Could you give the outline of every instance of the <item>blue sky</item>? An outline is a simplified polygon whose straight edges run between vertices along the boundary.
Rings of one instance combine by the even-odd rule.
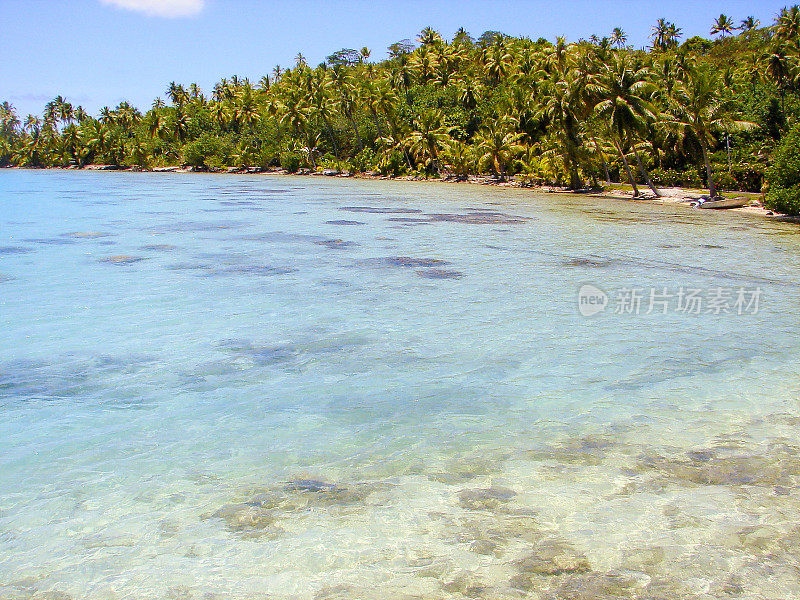
[[[372,58],[384,58],[387,45],[404,38],[412,38],[428,24],[449,37],[462,25],[475,37],[487,30],[552,39],[561,34],[572,40],[596,34],[605,36],[616,25],[627,31],[631,45],[644,46],[655,19],[663,17],[683,28],[685,36],[707,35],[714,18],[723,12],[737,21],[754,14],[764,25],[771,22],[786,0],[662,1],[607,0],[602,2],[583,0],[407,0],[400,2],[377,0],[0,0],[0,100],[10,100],[21,114],[40,113],[45,102],[59,93],[95,114],[104,105],[114,106],[124,99],[144,109],[174,80],[186,84],[196,82],[207,92],[221,77],[236,74],[256,81],[276,65],[290,66],[300,50],[314,66],[335,50],[345,47],[373,49]]]

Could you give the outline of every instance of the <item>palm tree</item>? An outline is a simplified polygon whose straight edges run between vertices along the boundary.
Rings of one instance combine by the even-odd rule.
[[[664,51],[677,48],[678,41],[682,34],[682,29],[675,26],[675,24],[660,18],[652,29],[652,32],[650,36],[653,41],[653,49],[659,51]]]
[[[715,35],[720,34],[724,37],[731,34],[735,27],[733,21],[726,14],[721,14],[715,21],[710,31],[710,35]]]
[[[484,61],[488,83],[493,84],[497,84],[506,77],[513,63],[513,57],[501,39],[487,48],[484,52]]]
[[[442,43],[442,39],[440,34],[436,31],[430,27],[426,27],[419,33],[418,38],[419,42],[424,46],[430,46]]]
[[[658,89],[650,80],[647,70],[634,64],[627,55],[616,55],[605,67],[598,80],[588,85],[589,92],[601,100],[594,107],[595,113],[604,121],[623,163],[626,173],[634,191],[634,197],[639,195],[638,189],[624,150],[625,146],[632,148],[639,168],[652,191],[657,196],[661,195],[652,183],[640,158],[636,146],[637,141],[647,130],[648,124],[658,120],[659,112],[650,100]]]
[[[523,149],[519,142],[523,138],[524,134],[513,132],[509,127],[493,123],[477,136],[476,143],[479,168],[491,167],[494,172],[501,180],[505,180],[506,169],[516,155],[520,153]]]
[[[169,97],[173,105],[177,106],[182,105],[185,101],[187,97],[187,93],[183,86],[173,81],[170,83],[166,92],[167,97]]]
[[[438,161],[439,151],[448,140],[447,128],[442,126],[442,114],[437,111],[426,111],[414,120],[411,133],[402,141],[417,159],[417,163],[421,163],[426,170],[435,172],[439,170],[439,165]]]
[[[760,26],[760,21],[753,16],[749,16],[741,21],[739,29],[745,32],[749,32],[756,29]]]
[[[353,110],[355,107],[355,87],[352,76],[342,66],[338,66],[326,71],[329,75],[331,84],[338,94],[338,104],[344,113],[354,132],[357,145],[360,153],[363,149],[363,144],[359,130],[353,115]]]
[[[797,4],[789,8],[784,7],[781,11],[772,29],[779,40],[784,41],[797,40],[800,35],[800,8]]]
[[[749,130],[757,127],[754,123],[734,119],[730,102],[725,100],[720,91],[719,73],[707,67],[694,70],[687,82],[681,84],[675,95],[677,116],[666,125],[681,130],[684,135],[691,135],[700,145],[703,161],[706,169],[709,194],[712,198],[717,196],[717,190],[713,178],[713,173],[709,158],[709,151],[716,143],[716,131],[732,132]]]
[[[580,189],[582,185],[578,169],[579,163],[579,155],[582,143],[579,130],[581,107],[581,101],[580,94],[575,85],[576,81],[572,76],[570,80],[560,79],[547,82],[543,92],[542,103],[538,117],[549,122],[549,129],[558,142],[560,154],[564,163],[564,168],[570,179],[570,188],[574,190]]]
[[[611,43],[617,46],[618,50],[624,47],[627,41],[627,36],[625,32],[621,28],[617,27],[613,29],[611,37]]]
[[[798,63],[797,57],[790,52],[786,45],[779,43],[772,45],[762,57],[762,63],[763,63],[767,74],[775,80],[781,99],[781,110],[785,113],[785,94],[790,82],[792,76],[797,67]]]
[[[464,181],[475,171],[476,163],[476,158],[473,146],[462,141],[450,138],[446,143],[440,155],[441,160],[451,173],[455,175],[459,181]]]

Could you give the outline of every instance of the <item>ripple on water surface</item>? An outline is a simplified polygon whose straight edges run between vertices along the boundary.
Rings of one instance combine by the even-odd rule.
[[[735,215],[703,216],[670,207],[492,189],[404,184],[281,178],[8,171],[0,173],[13,191],[2,205],[19,230],[0,244],[3,272],[18,280],[3,286],[0,320],[0,597],[22,600],[117,598],[306,598],[339,600],[404,598],[601,599],[798,598],[800,483],[796,313],[800,248],[792,224],[755,222]],[[764,291],[763,311],[755,315],[601,314],[586,320],[577,312],[575,292],[587,279],[601,286],[760,286]]]

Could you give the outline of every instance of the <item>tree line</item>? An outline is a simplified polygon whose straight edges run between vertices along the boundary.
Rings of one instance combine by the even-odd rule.
[[[157,98],[145,112],[125,102],[93,116],[59,96],[47,104],[42,116],[27,115],[22,121],[7,101],[0,106],[0,166],[40,167],[103,164],[146,168],[178,164],[204,169],[235,167],[335,170],[463,179],[480,173],[502,179],[512,176],[526,184],[551,184],[576,189],[618,182],[629,184],[637,197],[647,187],[657,196],[662,186],[707,187],[713,197],[721,190],[761,191],[773,158],[800,115],[800,9],[795,6],[783,9],[765,28],[752,16],[737,24],[725,14],[716,19],[708,33],[716,39],[694,37],[684,41],[681,28],[661,18],[652,29],[648,48],[632,48],[623,29],[577,42],[537,40],[490,31],[475,39],[461,28],[449,42],[431,27],[422,30],[415,41],[405,40],[390,45],[388,59],[372,62],[370,49],[341,49],[313,68],[300,53],[291,68],[277,67],[257,83],[235,76],[219,81],[208,96],[195,84],[170,83],[164,99]]]

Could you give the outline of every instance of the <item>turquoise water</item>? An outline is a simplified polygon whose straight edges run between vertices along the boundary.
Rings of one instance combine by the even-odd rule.
[[[21,171],[2,171],[0,189],[0,598],[604,598],[800,598],[800,414],[800,332],[798,326],[800,243],[797,226],[743,215],[492,187],[297,177]],[[671,306],[647,312],[650,290],[760,291],[758,308],[689,314]],[[590,317],[581,316],[577,290],[588,283],[607,292],[609,309]],[[641,311],[616,314],[611,306],[629,288],[643,292]]]

